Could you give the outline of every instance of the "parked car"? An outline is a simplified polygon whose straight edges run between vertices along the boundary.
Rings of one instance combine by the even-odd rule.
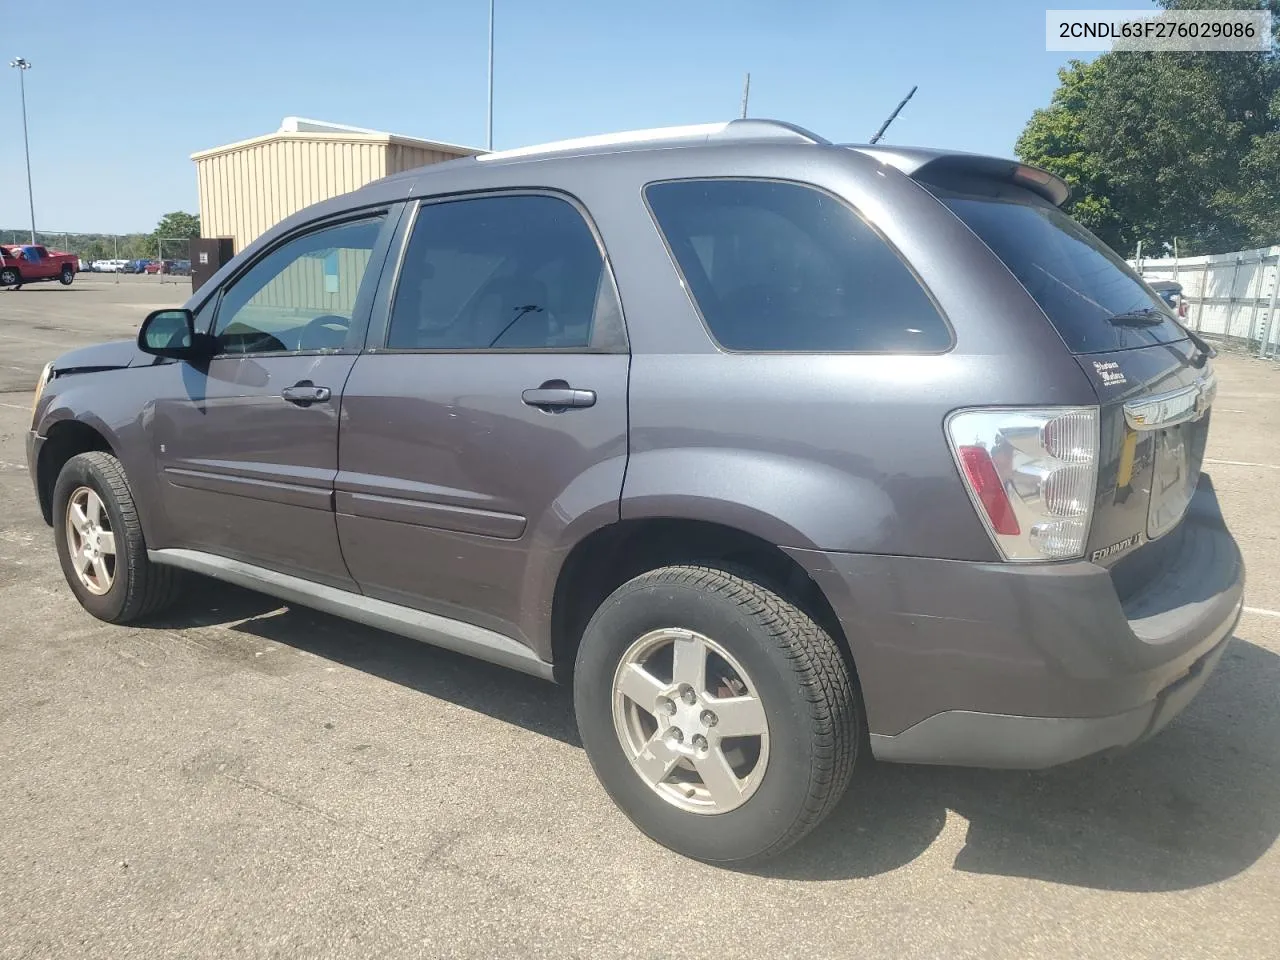
[[[177,260],[172,262],[172,266],[168,272],[174,275],[189,276],[191,271],[191,265],[190,260]]]
[[[0,245],[0,287],[19,289],[25,284],[40,282],[57,281],[65,285],[71,285],[79,267],[79,260],[74,254],[58,251],[51,251],[41,245]]]
[[[1158,294],[1161,299],[1180,320],[1185,320],[1187,316],[1187,309],[1183,294],[1183,288],[1181,284],[1175,281],[1159,280],[1149,281],[1148,285]]]
[[[118,273],[125,272],[129,261],[122,259],[101,259],[93,262],[93,268],[94,272]]]
[[[160,274],[170,274],[174,272],[175,261],[171,260],[157,261],[148,261],[144,272],[151,275]]]
[[[1201,462],[1216,387],[1209,345],[1173,322],[1127,263],[1058,209],[1069,191],[1058,177],[1009,160],[917,148],[838,146],[786,123],[738,121],[491,153],[394,175],[297,213],[250,244],[180,308],[150,313],[135,340],[75,350],[50,363],[38,383],[27,461],[69,587],[88,612],[113,624],[143,620],[175,599],[189,570],[572,685],[580,737],[603,787],[643,832],[683,854],[719,863],[767,856],[794,844],[834,808],[867,750],[884,761],[1038,768],[1130,744],[1156,733],[1195,696],[1221,656],[1242,607],[1244,567]]]

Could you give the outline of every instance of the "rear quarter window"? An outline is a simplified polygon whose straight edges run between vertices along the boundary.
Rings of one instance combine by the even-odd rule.
[[[707,328],[719,345],[733,351],[809,352],[939,353],[952,345],[951,330],[918,279],[886,241],[842,201],[814,187],[772,180],[705,179],[652,183],[645,190],[646,199]]]

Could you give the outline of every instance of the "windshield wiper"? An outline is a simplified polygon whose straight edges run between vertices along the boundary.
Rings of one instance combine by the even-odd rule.
[[[1157,308],[1151,307],[1115,314],[1107,321],[1118,326],[1133,326],[1137,327],[1158,325],[1167,316]],[[1217,350],[1194,331],[1175,320],[1178,326],[1197,349],[1198,353],[1192,365],[1198,368],[1203,367],[1208,360],[1217,357]]]
[[[1188,327],[1182,327],[1183,331],[1187,334],[1188,338],[1198,350],[1198,354],[1192,365],[1197,368],[1202,368],[1208,360],[1215,358],[1218,353],[1216,349]]]
[[[1166,317],[1163,312],[1153,307],[1149,307],[1118,313],[1108,318],[1109,323],[1119,326],[1154,326],[1162,322]]]

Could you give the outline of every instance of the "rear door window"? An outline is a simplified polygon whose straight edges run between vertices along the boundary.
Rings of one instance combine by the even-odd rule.
[[[1010,270],[1038,304],[1072,352],[1078,354],[1115,351],[1185,339],[1185,333],[1168,313],[1166,305],[1144,285],[1136,273],[1108,246],[1057,208],[1038,201],[938,193],[940,197]]]
[[[397,287],[386,345],[389,349],[455,350],[574,350],[592,347],[594,325],[603,290],[612,291],[600,248],[583,217],[569,201],[548,195],[509,195],[426,203],[419,209]]]
[[[950,329],[921,283],[893,249],[850,206],[820,189],[795,183],[744,179],[709,179],[652,183],[645,190],[648,203],[711,335],[724,348],[736,351],[929,353],[945,351],[952,343]]]

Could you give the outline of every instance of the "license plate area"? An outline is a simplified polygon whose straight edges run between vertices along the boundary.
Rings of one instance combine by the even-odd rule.
[[[1184,515],[1199,481],[1203,446],[1202,439],[1203,421],[1182,424],[1153,431],[1153,468],[1147,534],[1150,539],[1158,538],[1175,527]]]

